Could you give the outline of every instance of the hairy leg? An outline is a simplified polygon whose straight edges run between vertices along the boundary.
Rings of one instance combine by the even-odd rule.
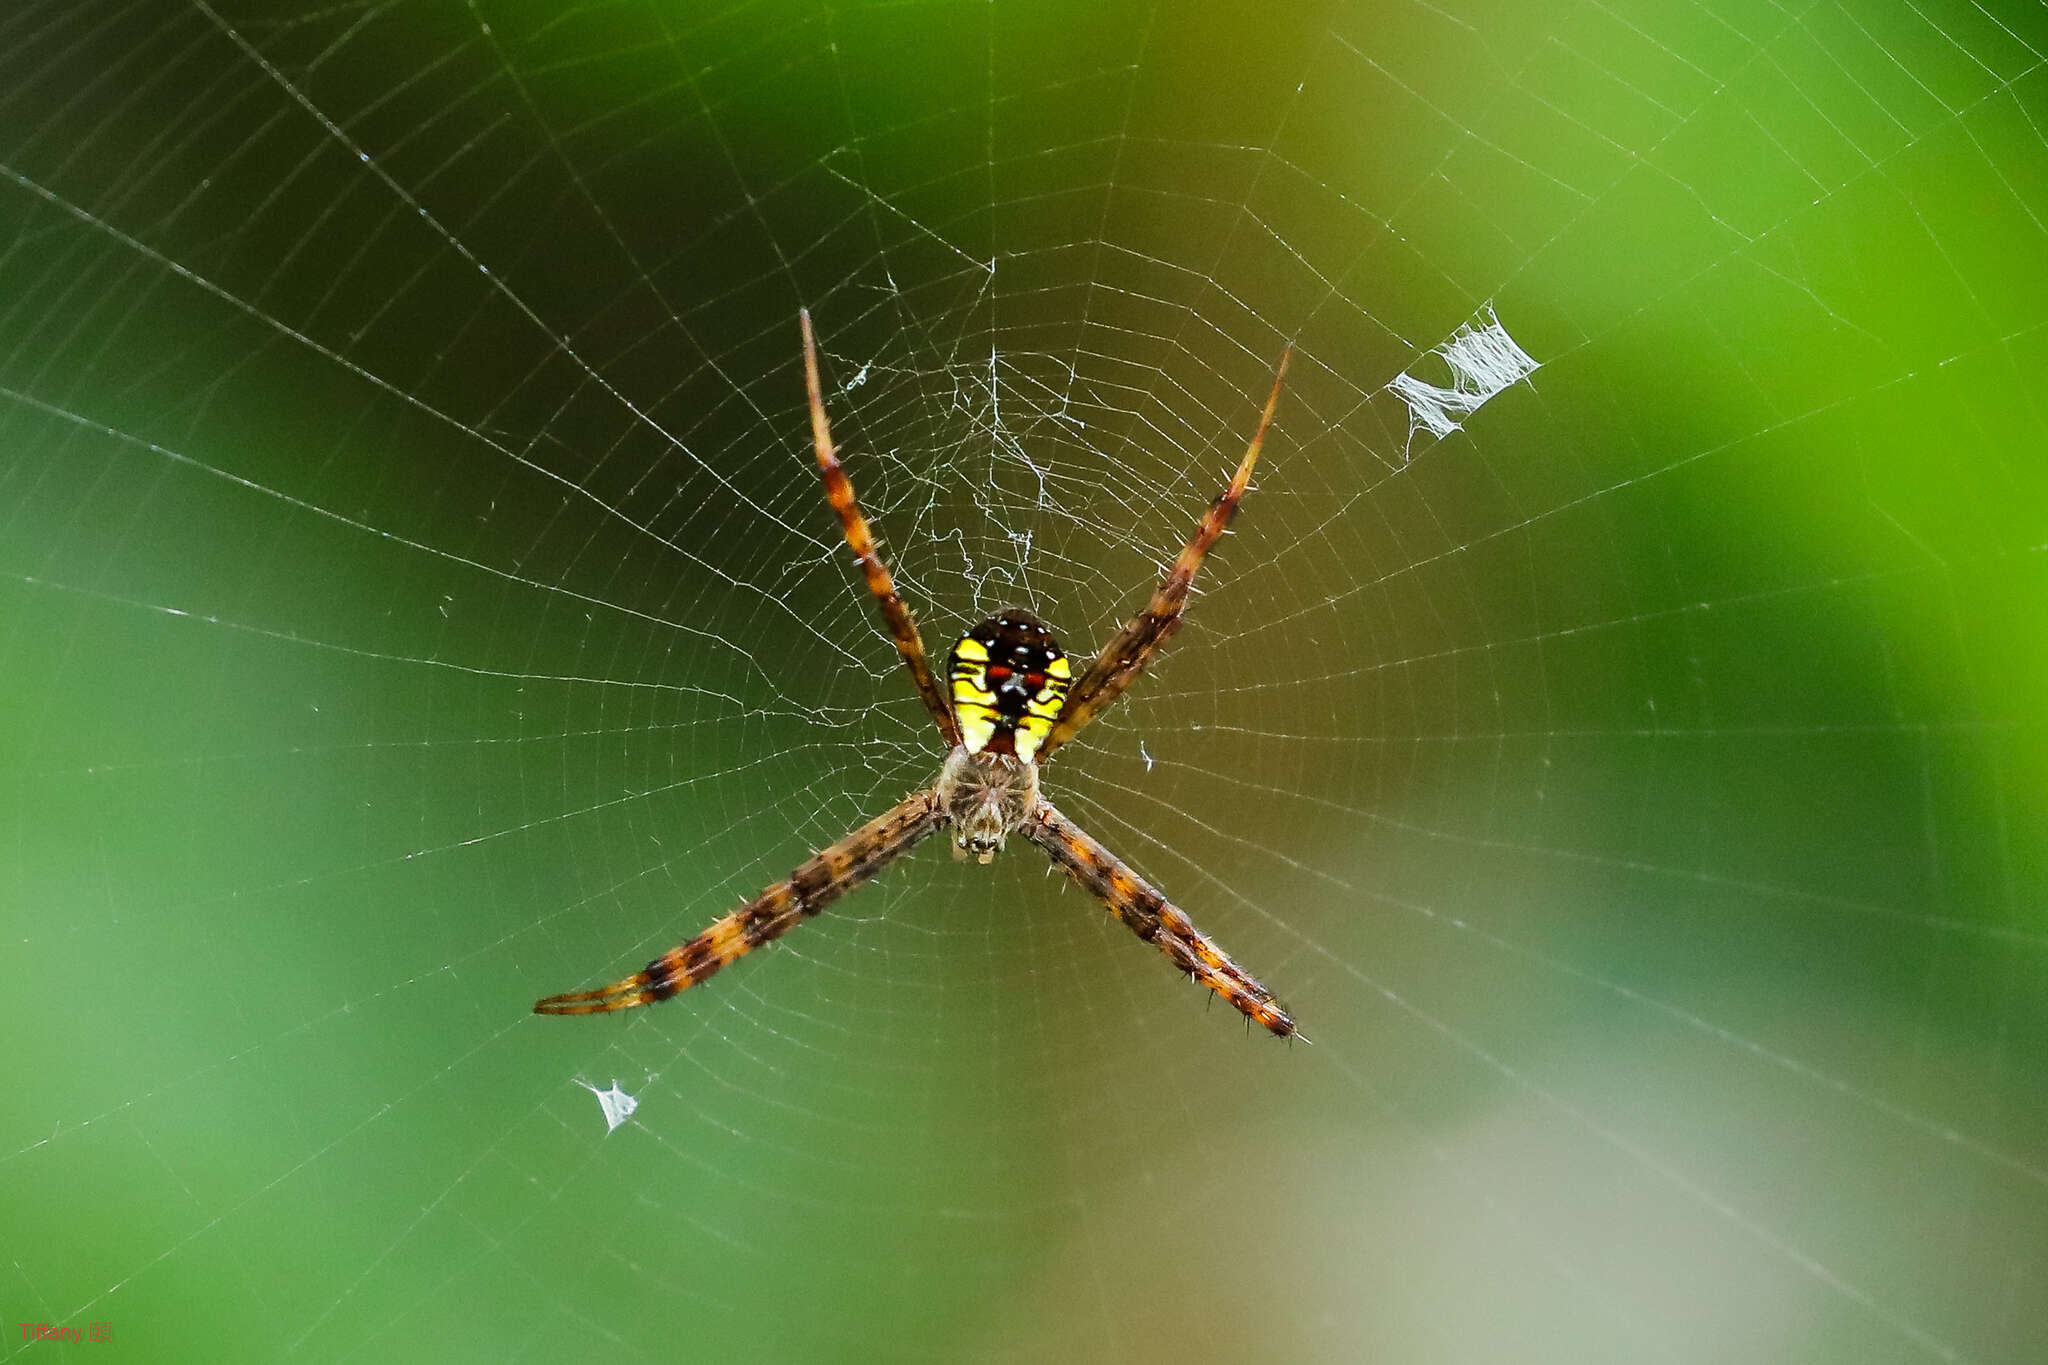
[[[1108,642],[1071,690],[1060,717],[1038,752],[1041,762],[1116,700],[1148,662],[1176,634],[1197,571],[1232,519],[1245,491],[1273,418],[1292,350],[1283,353],[1257,429],[1227,486],[1214,501],[1144,609]]]
[[[636,974],[595,990],[553,996],[535,1003],[534,1013],[560,1015],[612,1012],[659,1002],[703,981],[753,949],[775,939],[883,870],[947,820],[934,791],[921,791],[798,866],[788,879],[774,884],[740,908],[724,916],[690,940],[662,954]]]
[[[962,739],[957,721],[930,668],[918,629],[877,549],[871,530],[859,507],[850,481],[837,457],[823,403],[812,328],[807,310],[800,312],[807,391],[816,458],[825,484],[828,501],[838,516],[846,540],[860,564],[869,590],[876,600],[885,623],[925,705],[937,725],[949,749]]]
[[[1270,993],[1197,929],[1187,915],[1049,803],[1040,800],[1021,831],[1140,938],[1155,945],[1177,969],[1219,995],[1253,1021],[1279,1037],[1297,1036],[1294,1022]]]

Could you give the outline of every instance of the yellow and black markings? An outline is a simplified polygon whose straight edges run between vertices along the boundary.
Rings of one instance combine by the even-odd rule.
[[[968,751],[1011,754],[1030,762],[1059,716],[1072,677],[1069,662],[1044,624],[1023,610],[1011,609],[976,626],[953,646],[949,664],[952,703]]]

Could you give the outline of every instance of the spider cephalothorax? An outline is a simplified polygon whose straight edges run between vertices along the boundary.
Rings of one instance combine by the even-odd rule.
[[[889,866],[924,837],[951,823],[956,855],[988,863],[1010,833],[1021,833],[1180,970],[1278,1037],[1297,1036],[1293,1020],[1274,998],[1160,893],[1048,802],[1040,791],[1038,765],[1115,700],[1177,629],[1197,570],[1236,512],[1274,414],[1288,359],[1283,357],[1255,434],[1234,473],[1146,604],[1103,648],[1077,679],[1050,631],[1029,612],[1013,607],[975,626],[955,644],[948,662],[949,690],[942,690],[927,661],[921,637],[878,552],[831,439],[817,369],[814,338],[807,312],[801,315],[806,382],[815,452],[827,495],[918,692],[949,748],[937,780],[803,863],[790,876],[629,977],[597,989],[549,997],[534,1006],[542,1014],[600,1014],[664,1000],[783,933]]]
[[[963,743],[950,750],[935,788],[938,805],[954,826],[955,857],[973,856],[984,865],[1002,848],[1009,834],[1021,828],[1040,798],[1036,764],[1027,759],[987,749],[974,753]]]

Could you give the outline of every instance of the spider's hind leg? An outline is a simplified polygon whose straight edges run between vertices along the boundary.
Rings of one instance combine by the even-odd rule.
[[[917,626],[876,546],[873,533],[856,500],[853,486],[838,458],[823,401],[813,332],[807,309],[800,312],[807,395],[816,456],[830,505],[838,516],[845,539],[862,568],[867,585],[919,693],[949,747],[961,741],[960,727],[930,668]]]
[[[1203,561],[1229,525],[1246,490],[1273,420],[1292,350],[1283,352],[1256,430],[1229,483],[1211,505],[1144,609],[1110,639],[1071,690],[1058,720],[1040,748],[1041,762],[1117,699],[1152,658],[1177,633],[1195,577]]]

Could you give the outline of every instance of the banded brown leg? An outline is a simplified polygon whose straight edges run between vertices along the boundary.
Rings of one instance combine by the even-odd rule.
[[[1256,431],[1229,482],[1213,503],[1144,608],[1107,643],[1071,689],[1059,719],[1041,746],[1037,758],[1041,762],[1116,700],[1148,662],[1177,631],[1197,571],[1234,516],[1247,487],[1275,413],[1280,391],[1291,357],[1291,349],[1283,353]]]
[[[1234,962],[1177,907],[1048,802],[1040,801],[1021,830],[1077,883],[1100,901],[1141,939],[1151,943],[1179,970],[1222,997],[1252,1021],[1279,1037],[1298,1036],[1294,1021],[1259,982]]]
[[[924,703],[938,727],[949,749],[962,740],[958,723],[930,668],[915,621],[895,586],[890,571],[879,555],[869,524],[859,508],[852,484],[837,456],[823,402],[813,329],[806,309],[800,315],[807,392],[815,451],[829,502],[840,521],[845,538],[862,567],[868,589],[875,598],[886,625]]]
[[[601,988],[549,997],[534,1004],[535,1014],[574,1015],[610,1012],[656,1003],[706,979],[762,944],[772,941],[885,869],[948,819],[933,790],[920,791],[798,866],[786,880],[773,884],[753,900],[721,918],[693,938],[653,959],[642,971]]]

